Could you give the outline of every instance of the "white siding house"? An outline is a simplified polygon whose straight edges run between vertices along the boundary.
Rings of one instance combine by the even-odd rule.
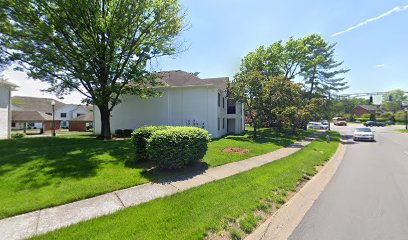
[[[67,104],[62,107],[56,110],[54,115],[60,119],[61,119],[61,128],[68,128],[69,126],[69,121],[78,117],[85,115],[89,113],[87,106],[82,105],[68,104]]]
[[[187,126],[194,126],[206,129],[211,134],[213,138],[218,138],[227,134],[240,134],[243,130],[243,119],[242,104],[236,103],[240,110],[233,114],[227,114],[226,84],[229,78],[201,79],[189,73],[181,71],[160,72],[161,80],[165,86],[158,88],[163,93],[158,97],[153,97],[146,99],[142,99],[136,96],[128,95],[124,95],[121,103],[115,107],[111,114],[111,131],[113,132],[117,129],[130,129],[134,130],[143,126],[154,125]],[[101,129],[100,112],[95,106],[94,115],[94,128],[95,134],[100,134]]]
[[[0,79],[0,139],[8,138],[10,137],[11,125],[11,91],[12,91],[18,86],[14,84],[7,81],[3,80]]]

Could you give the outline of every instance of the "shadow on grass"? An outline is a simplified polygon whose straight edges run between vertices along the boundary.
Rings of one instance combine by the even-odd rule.
[[[7,140],[0,141],[0,176],[8,173],[14,171],[16,176],[18,176],[19,190],[30,189],[34,189],[53,184],[52,179],[76,178],[76,179],[92,177],[97,174],[97,170],[101,164],[124,164],[127,160],[133,156],[130,141],[111,141],[107,142],[99,141],[89,137],[82,136],[73,138],[54,138],[50,137]]]

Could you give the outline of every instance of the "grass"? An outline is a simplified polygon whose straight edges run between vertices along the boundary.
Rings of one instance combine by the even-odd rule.
[[[178,171],[170,171],[150,170],[152,166],[148,163],[135,163],[133,147],[129,140],[107,141],[96,140],[90,136],[78,135],[67,135],[54,138],[50,137],[16,139],[12,140],[0,140],[0,219],[31,211],[58,205],[141,184],[171,176],[185,174],[197,168],[196,166]],[[277,133],[263,128],[260,132],[260,138],[253,142],[248,135],[238,136],[230,136],[212,141],[209,145],[209,149],[203,163],[197,167],[201,168],[212,167],[266,153],[287,145],[304,136],[305,132],[297,136],[287,136],[283,133]],[[245,155],[228,155],[220,151],[227,147],[239,147],[248,148],[251,152]]]
[[[238,219],[248,213],[255,210],[264,199],[275,197],[276,191],[295,191],[297,184],[304,179],[304,174],[313,175],[317,171],[315,166],[323,164],[335,153],[339,142],[339,135],[332,132],[332,143],[327,143],[322,140],[314,142],[298,152],[290,156],[255,169],[215,182],[164,198],[154,200],[148,203],[126,209],[111,215],[98,218],[50,233],[33,239],[180,239],[203,239],[209,231],[221,231],[223,219]],[[232,234],[238,238],[238,234],[229,232]]]
[[[404,129],[398,129],[400,130],[395,130],[402,133],[408,133],[408,130]]]

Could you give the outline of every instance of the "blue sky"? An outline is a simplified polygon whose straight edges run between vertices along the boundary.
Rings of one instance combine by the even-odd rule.
[[[388,1],[370,0],[327,1],[319,0],[310,1],[292,0],[286,1],[256,0],[249,1],[239,0],[181,0],[181,4],[188,14],[187,19],[191,27],[179,37],[186,42],[188,50],[173,58],[160,59],[154,66],[156,70],[175,70],[179,69],[191,72],[201,72],[200,77],[216,77],[227,76],[232,77],[239,69],[240,60],[249,52],[262,45],[268,45],[280,40],[286,40],[291,36],[298,38],[314,33],[321,34],[329,43],[337,43],[336,52],[336,59],[344,62],[344,67],[352,69],[345,76],[351,87],[343,93],[383,91],[400,88],[408,91],[408,81],[406,71],[408,67],[408,1],[386,0]],[[24,74],[11,71],[7,71],[4,75],[11,81],[23,86],[14,95],[44,96],[38,90],[46,86],[38,81],[27,80]],[[80,98],[77,93],[65,98],[65,102],[78,103]]]

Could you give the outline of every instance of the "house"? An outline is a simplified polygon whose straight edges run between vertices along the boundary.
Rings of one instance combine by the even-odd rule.
[[[227,134],[240,134],[244,130],[243,113],[243,104],[227,100],[226,95],[226,88],[229,80],[227,77],[219,78],[201,79],[194,75],[183,71],[160,72],[158,81],[164,85],[157,88],[162,93],[161,96],[144,99],[131,95],[126,95],[122,96],[122,102],[112,110],[110,124],[112,133],[117,129],[136,129],[143,126],[152,125],[194,126],[206,129],[211,134],[213,138],[218,138]],[[99,110],[95,106],[94,113],[94,134],[101,134],[101,123]]]
[[[55,111],[55,115],[60,119],[61,119],[61,128],[69,128],[70,122],[75,119],[81,116],[85,115],[89,113],[88,106],[72,104],[65,104],[65,105],[59,108]]]
[[[377,114],[381,113],[381,111],[379,107],[374,105],[360,105],[353,109],[351,113],[356,116],[360,116],[364,114],[373,114],[377,115]]]
[[[90,107],[88,106],[73,104],[66,104],[62,102],[49,98],[24,97],[22,96],[14,96],[12,99],[12,106],[13,112],[16,111],[16,114],[13,114],[12,123],[12,130],[18,130],[30,128],[37,129],[49,129],[50,125],[44,126],[42,124],[48,124],[49,119],[52,119],[53,111],[52,103],[54,102],[54,119],[57,119],[58,123],[58,128],[69,128],[69,121],[78,117],[88,114]],[[31,112],[24,114],[20,112]],[[18,119],[15,119],[14,116],[19,117]],[[25,119],[22,117],[28,117]]]
[[[84,115],[81,115],[76,118],[70,120],[69,125],[69,131],[77,131],[84,132],[93,127],[93,113],[91,112],[88,113]]]
[[[44,132],[51,131],[54,129],[57,131],[60,130],[60,126],[61,120],[57,118],[52,119],[54,118],[53,117],[45,113],[37,111],[12,111],[12,125],[13,129],[21,129],[25,131],[28,129],[26,128],[32,128],[43,129]],[[40,127],[37,128],[33,123],[39,124]]]
[[[18,86],[12,83],[2,79],[0,79],[0,139],[7,138],[11,137],[10,136],[11,128],[11,92],[17,88]]]

